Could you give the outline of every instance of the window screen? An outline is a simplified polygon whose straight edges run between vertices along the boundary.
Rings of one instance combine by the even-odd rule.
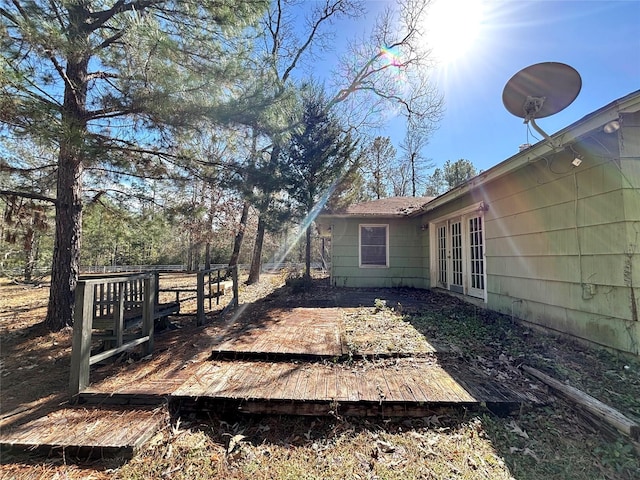
[[[387,226],[364,226],[360,225],[360,262],[361,266],[387,266]]]

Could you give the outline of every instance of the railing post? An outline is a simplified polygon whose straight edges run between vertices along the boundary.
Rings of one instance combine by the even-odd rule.
[[[216,305],[219,305],[220,299],[220,287],[221,277],[221,273],[220,269],[217,269],[217,284],[216,301]]]
[[[207,298],[208,296],[209,312],[212,308],[212,273],[210,269],[208,269],[208,275],[207,273],[208,283],[207,281],[208,287],[208,293]]]
[[[142,314],[143,330],[142,335],[150,338],[144,345],[144,354],[148,355],[153,351],[154,345],[154,327],[155,293],[156,287],[155,276],[152,274],[143,279],[144,290]]]
[[[115,323],[114,334],[116,338],[116,347],[122,346],[123,342],[124,318],[124,307],[125,301],[124,288],[125,282],[114,283],[114,289],[117,285],[117,295],[116,302],[114,310],[114,319]]]
[[[160,281],[159,276],[160,278],[160,273],[157,269],[152,273],[154,273],[155,285],[155,298],[154,300],[155,306],[156,308],[159,304],[159,289]]]
[[[197,317],[196,322],[198,326],[204,324],[205,317],[204,308],[204,275],[205,275],[204,271],[197,271]]]
[[[92,325],[94,309],[93,301],[94,299],[94,290],[93,285],[87,285],[85,281],[78,281],[76,286],[75,295],[75,299],[72,347],[70,381],[70,395],[74,397],[88,386],[89,381]]]

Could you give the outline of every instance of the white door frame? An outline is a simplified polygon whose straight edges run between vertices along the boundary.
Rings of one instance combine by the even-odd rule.
[[[436,218],[429,222],[430,242],[430,265],[431,285],[478,298],[487,301],[485,229],[484,213],[482,202],[478,203],[448,215]],[[455,282],[453,276],[454,264],[452,238],[452,225],[456,225],[460,221],[461,246],[460,259],[461,263],[462,285],[458,286]],[[443,262],[442,254],[443,240],[441,236],[443,232],[447,232],[443,243],[446,249],[446,262]],[[470,221],[476,218],[480,219],[474,226],[477,232],[470,232]],[[473,239],[470,233],[481,233],[480,238],[476,235]],[[442,272],[442,267],[446,265],[446,272]],[[472,247],[477,247],[475,251],[471,251]]]

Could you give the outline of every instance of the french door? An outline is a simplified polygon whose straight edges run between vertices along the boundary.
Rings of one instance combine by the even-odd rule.
[[[485,299],[485,268],[483,216],[475,213],[447,219],[435,224],[435,274],[437,286],[459,293]]]

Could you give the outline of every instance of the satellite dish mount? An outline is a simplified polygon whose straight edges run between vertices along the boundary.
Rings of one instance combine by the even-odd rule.
[[[551,145],[554,150],[560,148],[547,133],[542,130],[536,123],[536,119],[546,117],[559,112],[571,104],[580,92],[582,84],[581,78],[576,70],[565,64],[554,62],[546,62],[529,66],[515,74],[507,83],[503,91],[502,99],[506,109],[515,116],[523,118],[525,124],[530,124]]]

